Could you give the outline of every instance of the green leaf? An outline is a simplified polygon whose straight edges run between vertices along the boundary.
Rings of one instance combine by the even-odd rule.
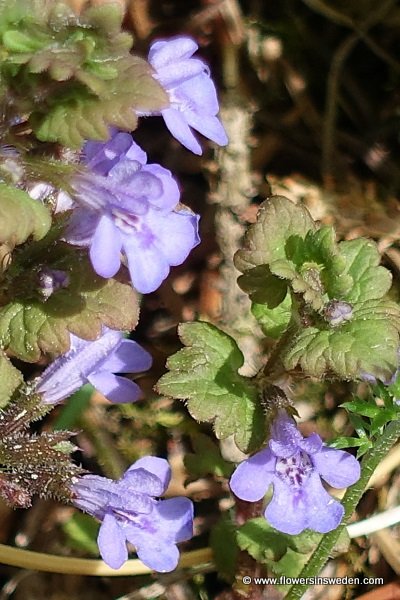
[[[42,42],[38,40],[23,32],[16,30],[8,30],[3,34],[2,38],[2,42],[5,48],[11,52],[22,53],[28,53],[33,52],[37,50],[43,46]]]
[[[283,302],[278,306],[272,309],[269,308],[267,304],[252,303],[251,311],[258,322],[264,334],[269,337],[276,339],[282,335],[288,326],[291,316],[291,299],[290,294],[287,294]]]
[[[180,324],[179,331],[180,338],[186,347],[168,359],[167,366],[170,372],[164,375],[157,384],[157,392],[187,401],[188,411],[198,421],[213,422],[214,430],[218,439],[225,438],[233,434],[237,445],[244,452],[257,449],[266,437],[264,414],[258,400],[258,389],[253,381],[238,374],[238,370],[243,364],[243,356],[232,338],[212,325],[204,322]]]
[[[296,205],[283,196],[274,196],[261,204],[256,224],[252,225],[247,231],[244,242],[244,248],[235,254],[235,265],[243,274],[258,266],[267,265],[276,260],[287,258],[287,241],[294,236],[303,240],[307,233],[317,228],[307,209],[302,205]]]
[[[292,343],[284,349],[282,358],[285,369],[292,370],[299,366],[307,375],[319,377],[325,375],[353,379],[369,374],[383,380],[389,379],[398,366],[397,349],[399,343],[400,309],[395,303],[383,298],[390,288],[392,278],[388,270],[379,265],[380,257],[376,244],[362,238],[337,244],[333,227],[325,226],[318,229],[305,208],[294,204],[285,198],[277,196],[263,204],[256,224],[250,227],[245,239],[244,248],[236,254],[235,265],[244,274],[237,280],[253,301],[253,311],[268,335],[281,335],[289,321],[287,286],[291,291],[294,311],[298,313],[299,331],[293,337]]]
[[[259,517],[248,521],[237,530],[237,543],[240,549],[246,551],[259,563],[267,565],[276,575],[294,576],[298,575],[302,567],[307,561],[310,554],[318,544],[322,537],[320,534],[307,530],[298,535],[291,536],[278,531],[271,527],[263,517]]]
[[[234,581],[237,568],[237,561],[239,554],[239,550],[236,539],[236,528],[229,515],[225,513],[218,523],[212,528],[210,536],[210,544],[213,551],[213,559],[219,575],[224,579],[230,583]]]
[[[288,548],[284,556],[277,562],[270,565],[275,575],[281,575],[287,577],[295,577],[299,575],[301,571],[304,566],[309,560],[310,554],[305,554],[297,552],[291,548]],[[280,587],[285,588],[290,586],[285,586],[283,579]]]
[[[296,274],[294,261],[287,259],[290,254],[294,259],[299,246],[302,246],[307,233],[316,229],[315,224],[306,208],[301,205],[296,205],[283,196],[274,196],[261,204],[256,223],[249,228],[244,239],[243,249],[238,251],[234,258],[235,265],[243,274],[238,280],[239,284],[255,303],[267,303],[269,308],[274,308],[285,299],[288,284],[283,279],[292,278]],[[272,268],[273,263],[275,272]]]
[[[372,418],[376,416],[380,412],[381,408],[376,405],[375,402],[369,402],[358,398],[350,402],[346,402],[339,405],[349,411],[354,412],[360,415]]]
[[[113,37],[120,33],[121,28],[124,16],[124,11],[119,3],[105,3],[99,6],[89,6],[82,15],[81,20],[84,24],[94,27],[100,31],[104,36]]]
[[[267,265],[259,265],[238,278],[238,284],[249,296],[254,303],[259,304],[266,304],[269,309],[274,309],[282,303],[287,295],[287,282],[273,275]]]
[[[279,575],[283,575],[287,577],[295,577],[299,575],[303,567],[307,562],[311,554],[315,549],[321,540],[322,535],[310,530],[306,530],[298,535],[290,536],[285,534],[281,534],[286,541],[287,549],[284,555],[276,562],[271,561],[269,565],[274,574]],[[281,588],[286,588],[283,584]]]
[[[23,377],[19,370],[14,367],[4,353],[0,351],[0,408],[2,408],[6,405],[17,388],[23,381]]]
[[[235,467],[223,459],[216,443],[208,436],[202,433],[196,433],[191,436],[191,440],[194,452],[185,455],[184,462],[186,468],[192,478],[202,477],[206,475],[215,475],[219,477],[230,477]]]
[[[50,228],[51,224],[51,216],[47,209],[41,202],[34,200],[26,193],[21,190],[0,183],[0,243],[20,244],[24,242],[31,236],[37,241],[44,237]]]
[[[0,4],[0,76],[3,89],[8,89],[18,110],[29,115],[31,128],[41,141],[57,142],[73,148],[80,148],[86,138],[107,140],[109,125],[129,131],[136,127],[137,119],[135,111],[149,112],[160,109],[169,105],[167,93],[153,76],[153,71],[146,61],[130,54],[132,36],[120,30],[124,14],[120,5],[111,3],[89,8],[77,15],[67,6],[60,3],[43,3],[33,0],[29,11],[23,10],[23,2],[11,0],[9,7]],[[63,83],[55,86],[54,81]]]
[[[384,427],[388,423],[398,418],[399,414],[399,407],[394,407],[391,409],[387,409],[382,407],[379,412],[373,419],[371,423],[370,431],[371,435],[376,435],[382,427]]]
[[[357,434],[361,438],[368,438],[369,434],[369,423],[362,417],[358,415],[353,413],[348,413],[348,417]]]
[[[265,564],[278,561],[283,557],[287,550],[287,537],[270,526],[264,517],[259,517],[248,521],[237,530],[237,543],[240,549],[246,551],[258,562]]]
[[[106,280],[95,275],[85,254],[69,247],[65,244],[60,244],[50,250],[53,255],[52,267],[64,270],[68,273],[70,280],[68,288],[58,290],[45,302],[19,298],[0,308],[0,343],[10,354],[28,362],[38,362],[42,353],[61,354],[69,349],[69,332],[85,339],[95,339],[100,335],[102,325],[121,330],[134,330],[138,316],[138,308],[137,297],[131,286],[114,279]]]
[[[348,437],[342,436],[344,437],[339,437],[333,441],[329,447],[342,449],[343,448],[357,448],[361,446],[367,445],[368,447],[372,446],[372,442],[364,438],[360,438]]]
[[[110,125],[125,130],[130,131],[136,128],[137,120],[135,109],[145,112],[156,110],[168,105],[166,94],[158,83],[151,75],[149,64],[139,58],[134,56],[113,62],[113,67],[118,69],[118,77],[108,82],[103,89],[93,87],[87,76],[85,81],[99,96],[89,92],[76,90],[69,98],[65,93],[62,97],[54,99],[54,105],[49,107],[46,113],[34,113],[31,118],[31,123],[38,138],[42,141],[49,141],[58,142],[69,147],[79,149],[86,139],[101,140],[108,139]]]
[[[353,282],[351,288],[347,294],[342,298],[351,304],[381,298],[389,291],[392,281],[391,273],[383,267],[379,266],[380,260],[380,255],[375,243],[367,239],[359,238],[354,240],[341,242],[339,245],[340,253],[346,260],[346,271],[351,277]]]
[[[300,331],[294,338],[291,346],[287,349],[283,358],[284,367],[289,370],[294,369],[298,364],[308,375],[320,377],[326,374],[336,375],[344,379],[360,378],[363,373],[371,374],[380,379],[385,380],[389,379],[398,366],[398,332],[400,328],[400,308],[394,303],[389,300],[371,299],[354,305],[351,320],[343,323],[338,327],[332,329],[325,323],[320,323],[320,327],[309,327]]]
[[[85,514],[80,513],[76,513],[67,521],[63,523],[62,529],[68,538],[67,543],[70,547],[80,550],[82,550],[94,556],[98,556],[99,554],[97,540],[99,525],[93,518]]]
[[[283,197],[277,196],[262,205],[256,224],[250,227],[244,243],[245,248],[236,254],[235,261],[236,267],[244,273],[238,280],[240,286],[258,303],[267,303],[269,308],[276,306],[285,296],[284,291],[289,283],[294,292],[302,295],[306,304],[316,311],[320,311],[329,298],[339,298],[351,288],[352,282],[351,276],[345,272],[346,259],[340,255],[333,228],[328,226],[317,229],[307,210],[301,205],[296,205]],[[282,292],[275,291],[276,303],[272,304],[265,291],[279,285]]]

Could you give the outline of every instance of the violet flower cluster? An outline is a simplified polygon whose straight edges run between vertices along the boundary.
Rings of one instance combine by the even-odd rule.
[[[122,253],[127,263],[133,285],[140,293],[148,293],[156,290],[168,274],[171,266],[179,265],[185,260],[192,248],[199,243],[198,230],[199,217],[186,208],[177,209],[180,196],[178,185],[168,170],[156,164],[147,164],[147,156],[127,133],[114,132],[107,143],[88,142],[84,148],[87,171],[74,178],[75,199],[81,207],[74,210],[66,236],[68,242],[90,247],[90,258],[95,271],[104,278],[114,277],[120,267]]]
[[[180,196],[179,188],[170,171],[157,164],[147,164],[147,155],[133,140],[130,134],[113,130],[109,140],[104,143],[88,141],[84,149],[84,162],[87,170],[72,178],[73,201],[62,191],[56,211],[73,209],[71,220],[65,236],[67,243],[90,247],[89,254],[93,267],[97,274],[105,278],[113,277],[118,271],[122,260],[128,267],[133,286],[141,293],[154,292],[169,274],[170,267],[180,265],[199,242],[198,229],[198,217],[187,208],[179,204]],[[203,61],[192,56],[199,48],[193,39],[183,36],[166,40],[159,40],[150,45],[149,60],[154,69],[154,76],[166,90],[170,103],[161,113],[172,135],[196,154],[201,154],[202,150],[191,128],[220,145],[226,145],[228,141],[225,131],[217,116],[219,109],[215,86],[210,77],[209,69]],[[31,193],[35,198],[50,192],[50,186],[40,183]]]
[[[127,541],[134,546],[138,556],[146,566],[160,572],[170,572],[178,565],[179,553],[176,544],[190,539],[193,534],[193,504],[188,498],[180,497],[163,500],[156,499],[167,490],[171,475],[171,470],[166,460],[154,457],[143,457],[130,466],[121,479],[117,481],[94,475],[83,476],[73,484],[74,505],[93,516],[101,522],[98,538],[98,544],[101,556],[110,567],[118,570],[128,558]]]
[[[90,259],[96,273],[107,279],[117,274],[122,261],[128,268],[133,286],[142,294],[156,290],[168,275],[171,266],[180,265],[199,242],[198,229],[199,216],[180,204],[180,190],[170,171],[157,164],[148,164],[146,154],[133,140],[129,133],[110,131],[110,139],[104,143],[88,141],[84,147],[83,158],[85,168],[72,178],[73,197],[58,191],[56,212],[72,211],[63,239],[68,243],[89,248]],[[162,572],[172,571],[178,563],[179,553],[176,544],[191,538],[193,527],[193,504],[188,498],[157,499],[166,491],[171,475],[167,461],[154,457],[145,457],[134,463],[118,481],[94,475],[84,475],[72,483],[73,501],[76,506],[101,521],[98,541],[101,557],[113,568],[118,568],[126,561],[128,554],[127,543],[132,544],[141,560],[152,569]],[[46,404],[58,404],[86,383],[90,383],[112,402],[135,402],[142,394],[137,384],[117,373],[135,373],[147,370],[151,364],[151,356],[135,342],[124,338],[121,332],[104,327],[97,340],[87,341],[70,334],[70,351],[55,359],[35,383],[35,390]],[[227,136],[217,116],[219,110],[215,87],[205,63],[192,56],[199,46],[191,39],[184,36],[152,43],[148,59],[154,70],[154,76],[167,92],[171,105],[160,113],[172,135],[196,154],[203,153],[192,128],[220,145],[227,144]],[[38,284],[44,300],[69,284],[68,278],[63,271],[44,267],[39,272]],[[31,196],[40,201],[55,191],[48,183],[39,183],[30,190]]]
[[[46,404],[56,404],[68,397],[86,383],[90,383],[111,402],[122,403],[135,402],[141,395],[141,390],[135,382],[113,373],[135,373],[145,371],[150,368],[152,361],[151,355],[132,340],[124,339],[122,332],[112,330],[104,327],[102,334],[97,340],[91,341],[84,340],[74,335],[70,334],[70,350],[53,361],[40,377],[36,385],[35,391],[42,395],[42,401]]]
[[[271,430],[271,438],[267,447],[239,465],[233,474],[230,483],[231,489],[238,498],[251,502],[259,501],[263,498],[272,483],[273,489],[272,498],[265,510],[265,517],[274,528],[285,533],[294,535],[308,529],[323,533],[333,530],[340,524],[344,514],[344,510],[340,502],[331,497],[322,485],[321,478],[334,488],[344,488],[355,483],[360,478],[360,466],[357,460],[347,452],[325,446],[316,432],[307,438],[303,438],[294,421],[285,411],[280,410]]]

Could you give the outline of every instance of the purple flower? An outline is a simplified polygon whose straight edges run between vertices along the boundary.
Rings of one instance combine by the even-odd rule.
[[[150,368],[152,361],[150,354],[133,341],[124,339],[121,332],[103,328],[103,334],[95,341],[87,341],[71,334],[71,343],[69,351],[55,359],[43,373],[36,384],[35,391],[42,394],[42,401],[47,404],[55,404],[68,397],[86,383],[90,383],[112,402],[124,403],[137,401],[141,394],[139,386],[131,380],[116,375],[112,373],[142,372]]]
[[[156,164],[146,164],[147,156],[133,141],[129,134],[116,132],[107,143],[90,142],[85,145],[87,168],[93,171],[75,177],[73,184],[76,193],[75,198],[83,207],[74,211],[66,236],[67,242],[90,246],[90,258],[95,271],[103,277],[113,277],[119,270],[122,252],[127,262],[133,286],[141,293],[148,293],[156,290],[168,274],[171,266],[179,265],[185,260],[192,248],[198,244],[198,216],[187,209],[176,210],[180,195],[177,184],[168,170]]]
[[[273,423],[269,447],[259,452],[239,465],[233,474],[230,483],[231,490],[241,499],[252,502],[262,499],[271,483],[273,487],[273,496],[265,511],[265,517],[273,527],[282,532],[295,535],[308,528],[321,533],[325,533],[334,529],[340,524],[344,514],[343,506],[328,494],[321,482],[321,478],[334,488],[344,488],[355,483],[360,478],[360,467],[358,462],[350,453],[324,446],[321,439],[316,433],[304,439],[293,420],[282,409]]]
[[[77,507],[93,516],[102,522],[98,537],[98,546],[103,559],[111,568],[118,569],[128,558],[127,542],[133,544],[140,559],[150,568],[160,572],[170,572],[178,565],[179,553],[176,544],[190,539],[193,534],[193,504],[189,499],[182,497],[160,500],[155,499],[163,494],[168,486],[171,475],[171,470],[166,460],[154,457],[145,457],[135,462],[118,481],[95,475],[87,475],[80,478],[72,487],[75,498],[73,502]]]
[[[222,146],[226,145],[228,141],[225,131],[219,120],[216,116],[219,108],[215,87],[210,77],[209,69],[204,62],[191,56],[197,51],[198,46],[193,39],[181,36],[172,39],[156,41],[151,45],[148,60],[155,70],[155,77],[164,88],[169,96],[170,106],[160,112],[171,134],[187,148],[196,154],[201,155],[202,149],[190,128],[199,132],[207,138]]]

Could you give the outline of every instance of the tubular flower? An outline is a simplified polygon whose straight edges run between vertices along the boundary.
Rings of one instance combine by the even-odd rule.
[[[127,133],[115,132],[107,143],[89,142],[84,146],[88,172],[75,177],[73,184],[75,191],[75,199],[82,206],[74,211],[66,236],[70,243],[90,246],[90,258],[95,271],[102,277],[113,277],[120,268],[121,252],[126,259],[133,285],[140,293],[148,293],[156,290],[168,274],[171,266],[179,265],[185,260],[192,248],[198,244],[198,216],[187,209],[176,210],[180,195],[177,184],[168,170],[156,164],[146,164],[147,156]]]
[[[270,485],[273,484],[273,495],[265,511],[265,517],[274,528],[285,533],[295,535],[308,528],[321,533],[325,533],[334,529],[340,524],[344,514],[344,509],[340,503],[329,495],[321,483],[321,478],[334,488],[344,488],[355,483],[360,478],[360,467],[358,461],[350,454],[344,451],[327,447],[316,433],[305,439],[298,430],[294,421],[285,411],[281,410],[272,426],[272,433],[268,448],[261,451],[239,465],[233,474],[230,483],[231,490],[241,499],[252,502],[262,499]]]
[[[101,522],[98,538],[99,551],[104,561],[112,568],[117,569],[128,559],[127,542],[133,544],[139,557],[145,565],[159,572],[170,572],[178,565],[179,553],[176,544],[191,538],[193,534],[193,504],[188,498],[180,497],[161,500],[155,499],[164,493],[170,481],[171,471],[166,460],[154,457],[144,457],[133,464],[118,481],[95,475],[87,475],[80,478],[73,484],[72,490],[75,497],[73,501],[78,508],[92,515]]]
[[[180,36],[167,40],[155,41],[150,48],[148,59],[155,71],[154,76],[167,92],[170,102],[170,106],[160,112],[168,129],[175,138],[195,154],[202,155],[202,149],[191,129],[194,129],[222,147],[229,142],[225,131],[217,116],[219,109],[215,86],[211,79],[208,67],[202,60],[192,57],[199,47],[192,38]]]
[[[112,402],[120,403],[135,402],[141,395],[141,391],[138,385],[132,381],[112,373],[132,373],[144,371],[150,368],[152,361],[150,354],[133,341],[124,339],[121,332],[103,328],[103,334],[95,341],[86,341],[71,334],[71,343],[69,351],[55,359],[43,373],[36,384],[35,391],[42,395],[42,401],[47,404],[56,404],[68,397],[86,383],[90,383]]]

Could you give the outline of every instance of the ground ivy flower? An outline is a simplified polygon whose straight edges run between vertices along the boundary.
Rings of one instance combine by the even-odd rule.
[[[135,462],[118,481],[95,475],[87,475],[80,478],[73,484],[74,504],[80,509],[90,514],[102,522],[98,536],[99,551],[104,561],[112,568],[117,569],[128,559],[127,542],[133,544],[140,559],[150,568],[160,572],[170,572],[178,565],[179,553],[176,544],[190,539],[193,534],[193,504],[189,499],[182,497],[161,500],[155,499],[165,493],[170,480],[171,471],[167,461],[157,457],[144,457]]]
[[[355,483],[360,478],[360,467],[358,461],[347,452],[325,446],[316,432],[307,438],[303,438],[294,421],[285,411],[280,410],[272,426],[271,437],[268,447],[253,456],[239,465],[232,476],[230,486],[235,495],[244,500],[252,502],[262,499],[270,485],[273,484],[273,496],[265,511],[265,517],[274,528],[285,533],[295,535],[308,528],[321,533],[325,533],[334,529],[340,524],[344,514],[344,509],[340,503],[329,495],[321,483],[321,478],[334,488],[344,488]]]
[[[90,383],[107,398],[112,402],[123,403],[137,401],[141,395],[141,391],[137,383],[113,373],[133,373],[145,371],[150,368],[152,361],[151,355],[132,340],[124,339],[121,332],[103,328],[102,334],[97,340],[88,341],[71,334],[71,342],[69,351],[55,359],[43,373],[36,384],[35,391],[42,395],[42,401],[47,404],[56,404],[68,397],[86,383]]]
[[[196,154],[201,155],[202,149],[191,129],[195,129],[207,138],[222,146],[228,144],[228,139],[224,129],[217,116],[219,108],[215,87],[206,64],[202,60],[192,57],[199,48],[194,39],[182,36],[166,40],[155,41],[150,48],[148,59],[155,71],[154,76],[167,92],[170,102],[170,106],[160,112],[171,134],[187,148]]]
[[[85,154],[88,171],[74,178],[75,198],[83,208],[75,209],[66,235],[67,242],[90,246],[90,258],[95,271],[103,277],[113,277],[119,270],[122,252],[128,267],[133,285],[140,293],[148,293],[156,290],[168,274],[171,266],[179,265],[185,260],[192,248],[199,243],[198,230],[199,217],[186,208],[177,209],[180,195],[177,184],[168,170],[156,164],[147,164],[147,156],[127,133],[115,132],[107,143],[90,142],[85,145]]]

